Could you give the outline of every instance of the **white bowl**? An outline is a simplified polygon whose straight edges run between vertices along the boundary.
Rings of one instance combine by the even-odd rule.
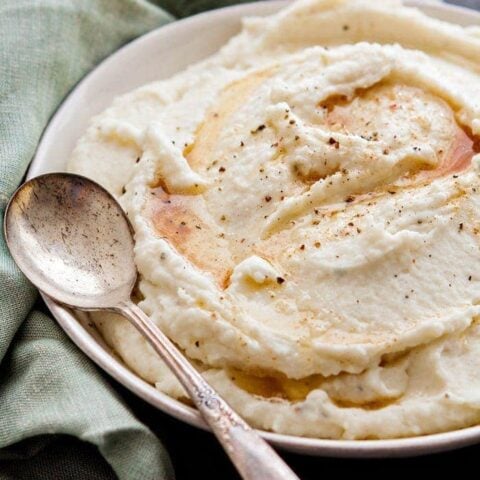
[[[60,107],[46,129],[28,173],[28,178],[51,171],[63,171],[77,140],[86,129],[89,119],[110,105],[114,97],[154,80],[166,78],[213,53],[240,29],[240,21],[242,17],[254,15],[267,15],[275,12],[288,3],[282,0],[239,5],[212,11],[170,24],[143,36],[114,53],[81,81]],[[452,449],[480,442],[480,425],[451,432],[404,439],[359,441],[313,439],[265,432],[260,433],[272,444],[286,450],[312,455],[339,457],[395,457],[419,455]],[[196,410],[162,393],[133,373],[112,352],[89,322],[86,315],[74,313],[45,298],[46,303],[54,316],[65,331],[81,350],[123,385],[151,404],[182,421],[201,428],[207,428]],[[463,25],[475,24],[480,25],[480,13],[465,9],[446,5],[436,1],[417,1],[406,2],[420,8],[429,15]]]

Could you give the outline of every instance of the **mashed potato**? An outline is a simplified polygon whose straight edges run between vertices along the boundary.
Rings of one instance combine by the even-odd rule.
[[[184,352],[237,411],[256,427],[293,435],[353,439],[386,438],[426,434],[480,423],[480,194],[478,142],[480,131],[480,39],[475,32],[430,18],[395,1],[339,0],[301,0],[272,17],[246,19],[242,31],[215,55],[168,80],[149,84],[115,100],[111,107],[95,118],[74,151],[69,169],[99,181],[119,198],[135,229],[139,305]],[[136,331],[122,318],[95,317],[106,340],[135,372],[173,397],[186,398],[183,389]]]

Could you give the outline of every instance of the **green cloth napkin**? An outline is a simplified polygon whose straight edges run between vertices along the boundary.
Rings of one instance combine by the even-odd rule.
[[[19,272],[8,253],[2,233],[0,244],[0,447],[0,457],[11,454],[5,448],[25,439],[35,437],[28,443],[30,455],[40,450],[48,439],[48,434],[68,434],[95,445],[121,480],[174,478],[169,456],[155,435],[144,425],[137,420],[91,362],[74,346],[51,318],[32,309],[36,298],[36,291]],[[6,203],[16,187],[20,184],[47,122],[62,100],[81,78],[105,57],[133,38],[174,19],[173,15],[184,16],[206,9],[238,2],[213,0],[182,1],[166,0],[155,4],[144,0],[1,0],[0,6],[0,211],[2,222]]]

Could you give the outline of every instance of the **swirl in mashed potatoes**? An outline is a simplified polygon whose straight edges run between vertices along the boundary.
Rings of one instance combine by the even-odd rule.
[[[99,181],[119,198],[135,228],[139,305],[180,348],[237,411],[256,427],[292,435],[353,439],[387,438],[426,434],[480,423],[480,182],[478,170],[480,123],[480,38],[478,31],[438,21],[395,1],[341,0],[302,0],[271,17],[246,19],[241,33],[210,58],[165,81],[151,83],[117,99],[110,108],[95,118],[75,149],[69,169]],[[106,340],[135,372],[173,397],[183,399],[187,396],[171,373],[125,319],[95,319]]]

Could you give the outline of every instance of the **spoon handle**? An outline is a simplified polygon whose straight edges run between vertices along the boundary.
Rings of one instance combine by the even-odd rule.
[[[270,446],[237,414],[230,407],[202,377],[166,336],[145,314],[142,310],[131,301],[127,301],[118,305],[114,310],[128,318],[131,323],[141,332],[179,380],[186,390],[205,420],[210,426],[244,480],[295,480],[299,479]]]

